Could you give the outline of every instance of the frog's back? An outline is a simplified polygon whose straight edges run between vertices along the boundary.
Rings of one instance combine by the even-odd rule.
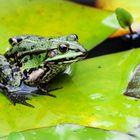
[[[33,35],[29,35],[27,36],[22,36],[10,38],[9,41],[12,47],[12,48],[5,53],[5,55],[8,59],[8,57],[13,57],[19,52],[34,50],[38,48],[38,49],[42,49],[46,48],[46,50],[49,46],[49,38],[42,37],[40,36]]]

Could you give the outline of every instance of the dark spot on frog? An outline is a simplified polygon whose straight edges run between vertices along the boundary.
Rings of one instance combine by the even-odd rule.
[[[30,39],[31,36],[26,36],[25,39]]]
[[[28,73],[26,68],[23,72],[23,77],[24,75],[23,79],[28,79]]]
[[[35,45],[34,45],[30,47],[32,48],[30,49],[34,49],[35,47]]]
[[[54,39],[52,38],[48,38],[48,40]]]
[[[38,37],[38,39],[42,40],[43,39],[45,38],[43,37]]]
[[[9,65],[5,65],[4,64],[3,69],[9,69]]]
[[[22,41],[24,39],[20,37],[16,37],[15,39],[16,39],[18,43]]]
[[[14,73],[14,76],[18,76],[18,73]]]
[[[22,62],[18,62],[18,66],[21,67],[22,67]]]
[[[8,80],[9,82],[11,79],[12,78],[8,76],[5,78],[6,84]]]
[[[30,59],[33,59],[33,55],[30,55]]]
[[[40,58],[41,58],[41,55],[37,56]]]
[[[23,63],[25,63],[29,60],[28,59],[26,56],[23,60]]]
[[[30,74],[34,71],[38,69],[36,68],[31,68],[28,73]]]
[[[13,73],[18,72],[20,70],[17,66],[16,68],[12,69]]]
[[[26,69],[22,72],[25,74],[27,74],[27,69]]]
[[[22,50],[22,51],[26,51],[26,50],[25,46]]]
[[[15,63],[15,62],[12,58],[10,62],[9,61],[10,65],[14,65]]]

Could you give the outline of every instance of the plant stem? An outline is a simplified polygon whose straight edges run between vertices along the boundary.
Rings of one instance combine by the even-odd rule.
[[[134,33],[131,27],[132,26],[128,26],[130,33],[133,34]]]

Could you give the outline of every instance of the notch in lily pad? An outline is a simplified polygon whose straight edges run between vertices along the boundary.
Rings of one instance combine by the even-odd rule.
[[[134,33],[131,26],[133,22],[134,18],[133,20],[133,17],[129,12],[122,8],[117,8],[115,11],[116,16],[119,23],[122,28],[129,28],[130,33],[133,34]]]

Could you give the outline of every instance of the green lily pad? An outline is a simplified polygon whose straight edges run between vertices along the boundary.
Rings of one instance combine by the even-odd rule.
[[[115,31],[117,26],[114,26],[115,20],[111,12],[103,11],[81,5],[75,4],[71,2],[67,1],[57,0],[44,0],[40,1],[36,0],[33,1],[29,0],[7,0],[1,1],[0,8],[0,20],[1,18],[0,27],[0,50],[3,54],[9,47],[8,38],[19,35],[26,34],[35,34],[43,36],[54,36],[67,34],[74,33],[78,35],[81,43],[88,49],[102,41]],[[85,124],[90,125],[91,122],[97,120],[92,113],[90,108],[89,103],[86,103],[85,97],[91,101],[91,99],[87,95],[91,92],[87,93],[77,86],[78,83],[73,82],[73,77],[80,75],[78,74],[84,70],[78,70],[79,72],[73,73],[72,77],[65,75],[58,77],[59,81],[56,82],[55,87],[63,86],[63,89],[52,92],[57,96],[57,98],[45,97],[35,97],[29,102],[35,106],[35,109],[30,108],[22,105],[13,106],[6,97],[1,94],[0,97],[0,136],[6,135],[14,131],[19,131],[29,129],[44,127],[61,123],[74,123]],[[82,63],[74,65],[74,70],[81,69],[81,64],[83,65],[86,61],[82,64]],[[82,82],[79,86],[83,86]],[[83,72],[87,73],[87,71]]]
[[[11,133],[8,137],[1,138],[1,140],[38,140],[47,140],[45,139],[54,140],[91,140],[106,140],[104,139],[111,140],[115,140],[113,139],[120,140],[138,140],[137,135],[139,131],[137,130],[135,130],[135,131],[134,135],[131,135],[119,132],[120,131],[106,131],[101,129],[86,127],[78,125],[66,124],[62,125],[59,125],[47,128],[42,128],[34,130],[30,130],[23,132],[15,132]]]

